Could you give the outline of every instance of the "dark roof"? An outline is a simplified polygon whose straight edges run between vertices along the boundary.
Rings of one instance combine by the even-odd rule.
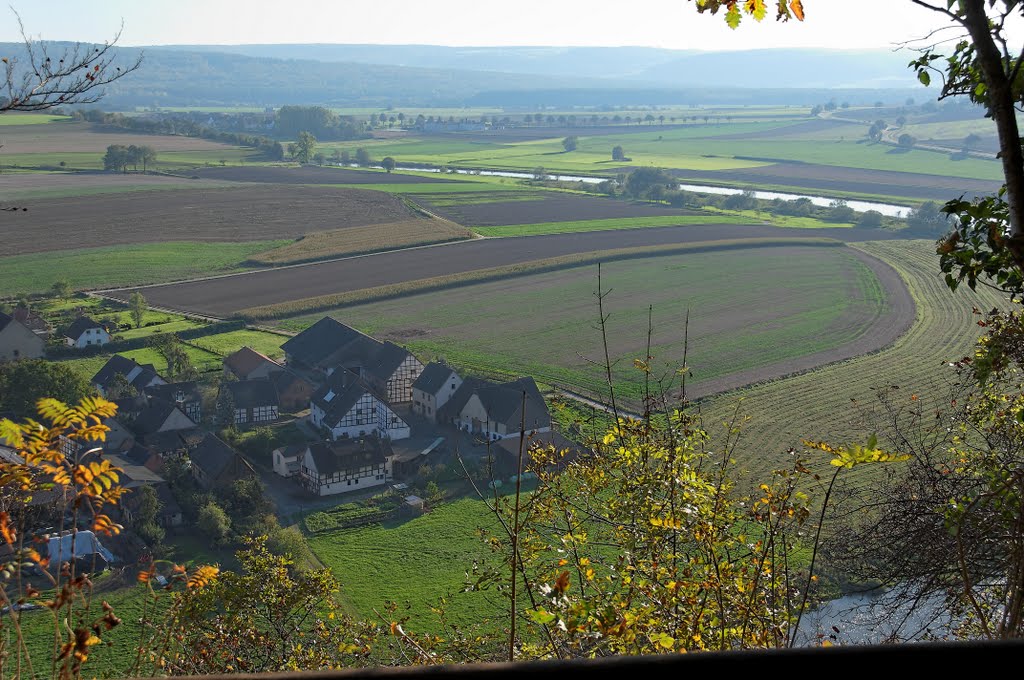
[[[202,400],[202,396],[195,381],[189,381],[185,382],[171,383],[150,386],[144,389],[146,394],[152,399],[156,399],[171,403],[177,403],[179,394],[183,396],[182,402],[193,402]]]
[[[169,431],[148,433],[143,438],[143,442],[147,449],[151,449],[159,453],[169,453],[183,449],[187,447],[189,443],[187,437],[188,435],[199,434],[197,430],[173,430]]]
[[[140,411],[133,424],[133,428],[135,432],[141,435],[149,435],[157,432],[172,414],[173,412],[177,410],[184,415],[174,404],[158,400],[148,406]]]
[[[105,388],[109,385],[111,380],[117,375],[128,376],[136,367],[141,369],[137,376],[131,381],[131,385],[141,390],[155,379],[164,380],[156,371],[152,364],[139,364],[133,360],[120,355],[114,355],[107,362],[92,378],[91,383]]]
[[[272,381],[268,379],[260,379],[256,380],[248,380],[224,383],[231,393],[235,409],[247,409],[265,406],[278,405],[279,401],[277,391]]]
[[[0,331],[3,331],[12,321],[16,321],[11,316],[1,311],[0,312]]]
[[[472,395],[476,394],[486,410],[491,420],[504,424],[509,431],[518,428],[522,421],[521,412],[524,390],[526,394],[526,413],[525,424],[527,429],[550,427],[550,416],[546,405],[533,379],[527,376],[507,383],[498,384],[476,378],[467,378],[450,399],[439,411],[443,419],[458,416]]]
[[[355,405],[364,394],[370,394],[376,396],[366,383],[348,370],[341,369],[334,372],[325,383],[313,394],[312,401],[325,413],[324,424],[330,427],[338,423]]]
[[[245,346],[230,355],[223,360],[224,365],[240,378],[244,378],[264,363],[279,364],[265,355],[249,347]]]
[[[80,316],[68,327],[64,334],[66,338],[77,339],[89,329],[97,328],[105,330],[102,325],[87,316]]]
[[[270,374],[270,380],[276,388],[279,394],[290,388],[295,382],[302,382],[311,387],[312,385],[309,381],[297,373],[289,369],[276,370]]]
[[[283,343],[282,348],[289,356],[301,362],[311,366],[318,363],[341,347],[362,334],[358,331],[329,317],[324,317],[310,327]]]
[[[122,355],[113,355],[93,377],[90,381],[94,384],[102,386],[106,386],[115,375],[127,375],[134,368],[140,364]]]
[[[335,474],[357,469],[364,466],[384,463],[386,459],[377,439],[368,437],[358,440],[351,440],[335,442],[318,442],[309,445],[309,450],[319,475]]]
[[[292,458],[302,456],[308,445],[304,443],[299,443],[297,444],[290,444],[277,449],[284,458]]]
[[[214,480],[218,479],[231,465],[235,464],[238,455],[235,450],[212,433],[208,433],[194,450],[190,451],[189,456],[193,464],[203,471],[208,477]]]
[[[412,386],[415,389],[434,395],[445,385],[449,378],[454,372],[452,368],[444,364],[437,362],[431,362],[426,366]]]
[[[47,321],[39,314],[25,307],[19,306],[13,310],[12,315],[14,319],[34,332],[49,332],[50,327]],[[4,323],[0,322],[0,329],[1,331]]]
[[[135,465],[141,466],[145,466],[148,461],[152,457],[153,453],[150,449],[138,443],[134,443],[130,449],[120,454],[124,459]]]

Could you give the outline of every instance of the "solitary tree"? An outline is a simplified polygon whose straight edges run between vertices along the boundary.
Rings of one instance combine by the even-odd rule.
[[[53,296],[65,300],[71,297],[73,290],[69,280],[63,277],[56,280],[52,286],[50,291]]]
[[[371,158],[369,152],[365,148],[361,147],[356,149],[355,158],[356,163],[362,166],[368,166],[371,162]]]
[[[621,145],[617,145],[613,147],[611,154],[614,161],[623,161],[625,158],[623,147]]]
[[[562,145],[565,152],[569,152],[574,151],[578,148],[578,136],[568,136],[562,140]]]
[[[293,150],[293,154],[299,162],[304,164],[309,162],[315,152],[317,140],[313,134],[307,131],[300,132],[296,141],[290,148]]]
[[[383,159],[381,164],[383,168],[388,172],[386,173],[391,173],[395,169],[396,163],[394,158],[388,156]]]
[[[901,148],[910,149],[914,147],[916,143],[916,138],[908,133],[904,133],[899,136],[898,140],[898,144]]]
[[[129,297],[129,311],[136,328],[140,328],[142,324],[147,307],[147,303],[143,295],[139,291],[134,291]]]

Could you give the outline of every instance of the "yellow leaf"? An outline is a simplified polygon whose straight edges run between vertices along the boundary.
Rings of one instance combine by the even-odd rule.
[[[802,5],[802,0],[790,0],[790,8],[794,16],[800,21],[804,21],[804,11]]]

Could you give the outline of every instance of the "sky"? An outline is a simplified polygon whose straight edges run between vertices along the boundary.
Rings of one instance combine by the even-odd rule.
[[[484,0],[287,0],[93,0],[9,0],[9,5],[20,14],[28,34],[35,39],[103,42],[111,38],[124,20],[121,45],[297,43],[386,44],[420,44],[466,46],[500,45],[611,46],[633,45],[679,49],[728,50],[779,47],[879,48],[917,38],[946,23],[941,17],[906,0],[803,0],[807,20],[779,25],[769,17],[760,25],[748,19],[735,32],[726,27],[721,16],[697,15],[693,0],[643,0],[631,3],[620,0],[513,0],[501,3]],[[20,40],[16,19],[10,8],[0,8],[0,42]]]

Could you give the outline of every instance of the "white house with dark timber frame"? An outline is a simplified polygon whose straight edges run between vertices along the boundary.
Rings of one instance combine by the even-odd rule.
[[[392,478],[385,450],[386,443],[372,437],[355,440],[310,443],[303,456],[299,474],[303,486],[315,495],[323,496],[365,489],[384,485]]]
[[[290,365],[315,369],[328,376],[340,369],[347,369],[361,378],[390,403],[402,403],[412,400],[412,385],[423,370],[423,364],[406,349],[389,341],[381,342],[329,317],[325,317],[309,328],[285,342],[282,346]]]
[[[404,439],[410,436],[410,426],[399,416],[361,378],[343,369],[334,372],[314,394],[311,403],[309,420],[312,424],[328,431],[333,439],[357,438],[374,434],[385,439]]]
[[[413,412],[426,418],[433,422],[437,422],[437,412],[455,393],[462,384],[463,380],[453,369],[446,365],[438,362],[431,362],[423,370],[412,386],[412,408]]]
[[[507,383],[499,384],[475,378],[467,378],[451,398],[440,410],[439,421],[453,424],[461,430],[473,433],[491,441],[519,435],[521,427],[525,425],[525,431],[541,433],[550,431],[550,414],[533,378],[525,377]]]

